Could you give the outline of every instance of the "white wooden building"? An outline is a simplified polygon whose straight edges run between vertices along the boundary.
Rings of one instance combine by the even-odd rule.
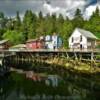
[[[69,48],[72,49],[94,49],[96,45],[96,43],[97,37],[92,33],[88,31],[78,28],[77,27],[69,38]]]

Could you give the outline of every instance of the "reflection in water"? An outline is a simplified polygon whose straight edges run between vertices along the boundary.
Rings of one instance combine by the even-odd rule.
[[[55,75],[47,75],[46,73],[46,77],[41,77],[43,78],[39,81],[36,81],[30,78],[27,78],[25,74],[19,74],[15,72],[13,72],[8,76],[0,77],[0,100],[99,100],[100,88],[100,82],[99,75],[96,74],[94,75],[77,74],[73,72],[65,72],[68,73],[64,76],[66,77]]]

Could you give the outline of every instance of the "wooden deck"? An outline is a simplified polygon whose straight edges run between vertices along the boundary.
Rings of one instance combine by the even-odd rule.
[[[78,52],[83,53],[81,52],[86,53],[84,52],[88,53],[89,52],[100,53],[100,49],[93,49],[95,50],[89,49],[84,50],[76,49],[62,49],[56,50],[42,49],[38,49],[34,50],[28,49],[12,49],[10,50],[0,50],[0,55],[2,53],[6,53],[19,52],[49,52],[47,53],[52,52]]]
[[[66,57],[66,56],[69,57],[73,57],[73,55],[75,59],[75,57],[80,58],[80,56],[83,57],[83,60],[85,56],[87,59],[94,60],[94,57],[95,59],[98,55],[98,59],[97,59],[100,63],[100,50],[99,49],[97,50],[98,49],[92,50],[68,50],[70,49],[64,50],[48,50],[44,49],[34,50],[18,50],[20,49],[16,50],[17,49],[13,50],[1,50],[0,53],[0,58],[9,57],[16,55],[21,55],[21,56],[25,55],[29,55],[30,57],[30,55],[35,56],[36,55],[41,56],[45,56],[43,57],[48,56],[46,57],[52,56],[56,56],[54,55],[58,56],[62,56],[62,55]]]
[[[2,67],[7,66],[7,67],[16,66],[20,66],[22,64],[25,66],[33,62],[39,61],[39,62],[41,61],[42,62],[46,60],[53,59],[57,57],[59,58],[63,58],[67,60],[73,60],[73,61],[77,58],[82,61],[86,62],[86,63],[88,62],[92,64],[92,62],[95,62],[100,63],[100,50],[46,50],[40,49],[42,50],[1,50],[0,53],[0,62],[1,62],[0,64]],[[98,59],[97,57],[98,55]]]
[[[63,55],[67,55],[65,54],[70,55],[70,54],[73,55],[87,55],[88,56],[89,55],[94,56],[95,55],[99,55],[100,57],[100,49],[96,50],[98,49],[92,50],[68,50],[70,49],[64,50],[48,50],[44,49],[34,50],[25,50],[27,49],[23,50],[18,50],[20,49],[16,50],[17,49],[13,50],[0,50],[0,58],[4,57],[11,56],[15,55],[19,53],[21,54],[22,53],[27,53],[38,54],[42,55],[40,54],[46,55],[44,54],[48,55],[47,54],[57,55],[62,54]]]

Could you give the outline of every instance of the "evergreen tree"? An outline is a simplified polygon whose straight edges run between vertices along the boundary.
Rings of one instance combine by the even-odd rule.
[[[81,11],[80,9],[77,9],[75,13],[74,18],[72,21],[74,26],[74,28],[78,27],[82,28],[84,24],[84,20],[82,16]]]
[[[77,27],[83,28],[90,31],[96,35],[96,36],[100,37],[100,12],[98,6],[95,11],[92,15],[89,20],[84,20],[82,16],[81,11],[80,9],[77,9],[75,13],[74,17],[71,21],[68,17],[64,18],[63,19],[63,15],[59,14],[58,18],[56,15],[57,14],[51,14],[53,15],[48,14],[44,17],[41,11],[39,12],[38,16],[30,10],[28,10],[26,11],[22,22],[20,17],[19,14],[18,10],[15,17],[16,18],[5,18],[4,14],[1,11],[0,16],[0,23],[1,27],[0,32],[0,38],[1,40],[3,36],[4,40],[6,38],[11,40],[13,44],[14,40],[18,42],[15,42],[15,44],[21,43],[27,40],[28,39],[40,37],[42,35],[46,35],[51,34],[51,36],[53,32],[57,32],[61,37],[63,39],[64,47],[68,47],[68,39],[71,34],[72,34],[73,30]],[[13,37],[15,36],[16,38]]]
[[[90,31],[96,35],[98,37],[100,37],[100,12],[98,6],[95,11],[94,13],[93,11],[93,13],[89,20],[84,24],[84,28]]]
[[[10,18],[9,18],[6,24],[6,29],[9,30],[14,30],[14,21],[15,23],[14,19]]]
[[[42,12],[40,11],[38,15],[37,23],[36,28],[36,36],[38,37],[45,34],[45,18],[43,16]]]
[[[21,25],[21,18],[20,20],[19,12],[17,10],[15,19],[14,24],[14,29],[18,31],[20,31]]]
[[[25,32],[23,33],[27,33],[27,37],[28,39],[33,38],[36,36],[36,26],[37,16],[34,14],[33,14],[31,10],[27,10],[25,13],[23,20],[23,29]]]
[[[100,16],[100,12],[98,7],[96,7],[95,13],[94,11],[90,19],[90,20],[96,17],[99,17]]]
[[[45,25],[44,28],[45,35],[50,34],[52,34],[53,30],[53,26],[52,19],[49,13],[48,13],[45,18],[44,25]]]
[[[4,29],[6,27],[7,19],[6,17],[5,19],[5,16],[3,12],[0,12],[0,29]]]
[[[39,19],[43,19],[43,15],[41,11],[40,11],[38,15],[39,15]]]
[[[52,29],[52,33],[57,31],[57,26],[56,28],[57,22],[56,24],[57,20],[55,12],[54,15],[53,13],[51,17],[52,27],[53,25]]]
[[[69,37],[72,33],[74,29],[72,22],[69,20],[65,20],[63,24],[62,25],[62,26],[59,31],[60,33],[61,38],[62,36],[63,42],[63,47],[68,48],[68,39]]]

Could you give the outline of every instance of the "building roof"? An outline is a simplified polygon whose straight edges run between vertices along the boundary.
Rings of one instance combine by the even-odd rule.
[[[15,45],[10,48],[26,48],[26,45],[24,44],[17,44],[19,45]]]
[[[76,28],[81,34],[88,38],[93,39],[98,39],[94,34],[89,31],[83,29],[77,28]]]
[[[38,39],[30,39],[25,42],[28,43],[38,41]]]
[[[34,39],[30,39],[26,41],[26,43],[37,42],[43,41],[43,39],[39,39],[38,38]]]
[[[9,41],[7,40],[1,40],[0,43],[0,45],[5,43]]]

